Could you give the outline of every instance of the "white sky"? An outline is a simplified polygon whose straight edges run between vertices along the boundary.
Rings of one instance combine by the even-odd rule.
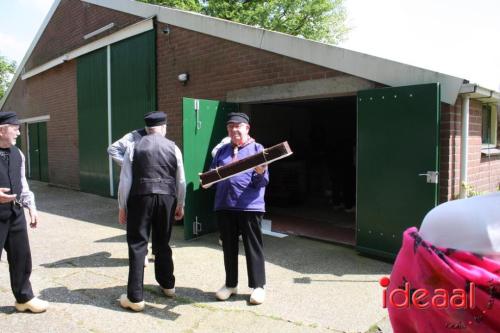
[[[378,56],[464,78],[488,88],[500,91],[500,0],[345,0],[348,12],[348,25],[352,27],[348,40],[339,46],[357,51]],[[24,55],[54,0],[0,0],[0,54],[20,63]]]

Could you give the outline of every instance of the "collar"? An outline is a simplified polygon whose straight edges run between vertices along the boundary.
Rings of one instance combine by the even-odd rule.
[[[236,145],[231,142],[232,147],[233,149],[236,148],[240,149],[251,143],[255,141],[252,137],[249,137],[247,141],[239,145]]]

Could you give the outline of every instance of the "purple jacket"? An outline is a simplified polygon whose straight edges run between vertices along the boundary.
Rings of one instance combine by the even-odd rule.
[[[265,212],[265,204],[264,200],[265,188],[269,181],[268,167],[265,171],[261,176],[252,169],[219,182],[215,184],[216,188],[214,207],[214,211],[223,210],[252,211]],[[233,145],[230,143],[221,147],[217,152],[211,164],[211,170],[228,164],[233,161]],[[264,149],[262,145],[253,141],[240,148],[237,155],[238,159],[242,159],[248,156],[256,154]]]

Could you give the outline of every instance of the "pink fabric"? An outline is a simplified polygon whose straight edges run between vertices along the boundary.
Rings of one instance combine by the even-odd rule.
[[[421,239],[415,227],[405,230],[403,238],[403,244],[395,262],[386,293],[386,302],[392,326],[395,333],[406,333],[419,332],[423,333],[456,332],[476,332],[487,333],[500,332],[500,262],[471,253],[451,249],[437,248]],[[471,282],[475,283],[475,309],[455,309],[451,307],[444,309],[438,309],[431,307],[424,309],[419,309],[410,303],[408,308],[397,308],[390,304],[389,299],[390,292],[397,288],[404,289],[406,281],[410,286],[410,298],[415,289],[424,288],[430,292],[429,302],[436,289],[441,288],[447,290],[450,296],[454,294],[452,290],[457,288],[468,290]]]

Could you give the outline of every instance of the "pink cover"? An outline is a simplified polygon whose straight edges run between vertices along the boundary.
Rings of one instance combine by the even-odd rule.
[[[386,302],[391,322],[395,333],[428,332],[479,332],[483,333],[494,332],[500,332],[500,262],[468,252],[442,248],[437,248],[422,239],[418,233],[417,229],[413,227],[406,230],[403,237],[403,244],[395,262],[386,293]],[[421,310],[411,303],[411,296],[418,288],[424,288],[430,292],[430,296],[425,300],[430,301],[436,289],[441,288],[447,290],[450,296],[454,295],[453,290],[459,288],[470,292],[471,283],[475,283],[475,308],[457,309],[450,307],[441,310],[431,306]],[[405,282],[409,283],[410,305],[406,308],[396,308],[389,301],[390,292],[397,288],[404,289]],[[401,304],[404,297],[395,298],[397,304]],[[470,304],[469,293],[467,293],[467,304]]]

